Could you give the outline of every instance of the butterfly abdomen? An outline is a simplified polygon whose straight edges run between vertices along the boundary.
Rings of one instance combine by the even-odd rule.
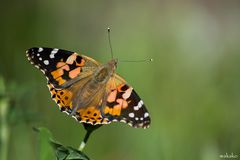
[[[98,106],[100,102],[100,100],[103,95],[105,90],[102,89],[105,87],[105,84],[100,83],[96,83],[93,79],[95,77],[91,77],[84,85],[85,86],[81,87],[77,92],[76,90],[76,95],[73,99],[73,106],[74,110],[77,110],[81,108],[85,108],[91,106]]]

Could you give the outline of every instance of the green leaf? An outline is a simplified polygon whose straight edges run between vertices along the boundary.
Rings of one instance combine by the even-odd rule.
[[[51,141],[52,146],[55,151],[57,160],[90,160],[84,153],[78,150],[71,147],[66,147],[57,142],[56,142],[52,140]]]
[[[39,137],[38,140],[39,145],[38,154],[39,152],[38,159],[41,160],[47,160],[54,159],[54,155],[51,145],[49,145],[50,138],[51,139],[52,139],[52,135],[50,131],[48,129],[42,127],[38,128],[35,128],[33,129],[39,133]]]
[[[60,143],[54,140],[51,133],[48,129],[41,127],[39,128],[35,128],[33,129],[39,133],[39,160],[49,160],[53,159],[62,160],[90,160],[84,153],[78,150],[71,147],[66,147]],[[56,158],[54,158],[53,149],[55,152],[55,154]]]

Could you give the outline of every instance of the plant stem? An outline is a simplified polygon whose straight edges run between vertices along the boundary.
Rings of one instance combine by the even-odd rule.
[[[102,126],[101,124],[99,125],[93,125],[85,123],[83,123],[83,125],[86,131],[87,131],[84,138],[79,147],[78,150],[82,151],[84,148],[92,132]]]
[[[84,148],[88,140],[90,135],[91,135],[92,131],[89,131],[89,129],[85,135],[84,139],[81,143],[78,149],[78,150],[82,151]]]
[[[0,140],[1,144],[0,149],[1,147],[0,154],[0,159],[3,160],[7,160],[8,156],[8,148],[9,132],[9,128],[7,120],[8,108],[8,98],[5,97],[5,88],[3,79],[0,76],[0,117],[1,121],[0,130]]]

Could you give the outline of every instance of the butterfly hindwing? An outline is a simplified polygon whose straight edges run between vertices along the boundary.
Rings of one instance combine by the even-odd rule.
[[[93,105],[92,105],[85,107],[85,106],[78,109],[72,114],[73,110],[74,110],[73,101],[74,97],[78,94],[76,94],[76,90],[74,90],[75,86],[73,85],[72,87],[65,89],[57,89],[50,83],[48,83],[48,87],[51,94],[52,99],[56,102],[59,107],[60,111],[64,112],[70,115],[74,118],[79,122],[84,123],[88,123],[93,125],[98,124],[107,124],[111,122],[107,119],[109,118],[103,118],[99,106]],[[76,83],[83,83],[80,81]]]

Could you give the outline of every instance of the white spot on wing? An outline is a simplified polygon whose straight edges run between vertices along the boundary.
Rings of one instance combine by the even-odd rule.
[[[125,123],[126,123],[126,120],[122,119],[122,120],[119,121]]]
[[[139,104],[139,108],[141,108],[143,104],[143,101],[141,99],[139,103],[141,104]]]
[[[149,115],[149,113],[147,112],[145,113],[144,114],[144,118],[148,117]]]
[[[129,113],[129,117],[132,118],[135,116],[134,113]]]
[[[138,105],[133,107],[133,108],[135,111],[140,109],[142,107],[143,103],[143,101],[141,99],[138,103]]]
[[[143,127],[143,123],[141,123],[137,125],[139,126],[137,127]]]
[[[134,106],[134,108],[133,106],[134,110],[138,110],[139,109],[138,106]]]
[[[73,115],[71,116],[77,121],[78,121],[77,117]]]
[[[41,71],[44,75],[45,73],[45,71],[41,69]]]
[[[56,49],[53,49],[50,55],[50,58],[55,58],[55,54],[57,53],[59,49],[55,48]]]
[[[132,92],[132,89],[134,88],[128,88],[122,96],[125,100],[126,99],[129,98]]]
[[[38,51],[38,52],[42,52],[43,50],[43,48],[39,48]]]
[[[132,126],[133,125],[130,121],[128,124],[128,125]]]
[[[69,115],[70,114],[66,111],[61,111],[63,112]]]
[[[49,65],[49,61],[48,60],[44,60],[43,62],[45,65]]]

